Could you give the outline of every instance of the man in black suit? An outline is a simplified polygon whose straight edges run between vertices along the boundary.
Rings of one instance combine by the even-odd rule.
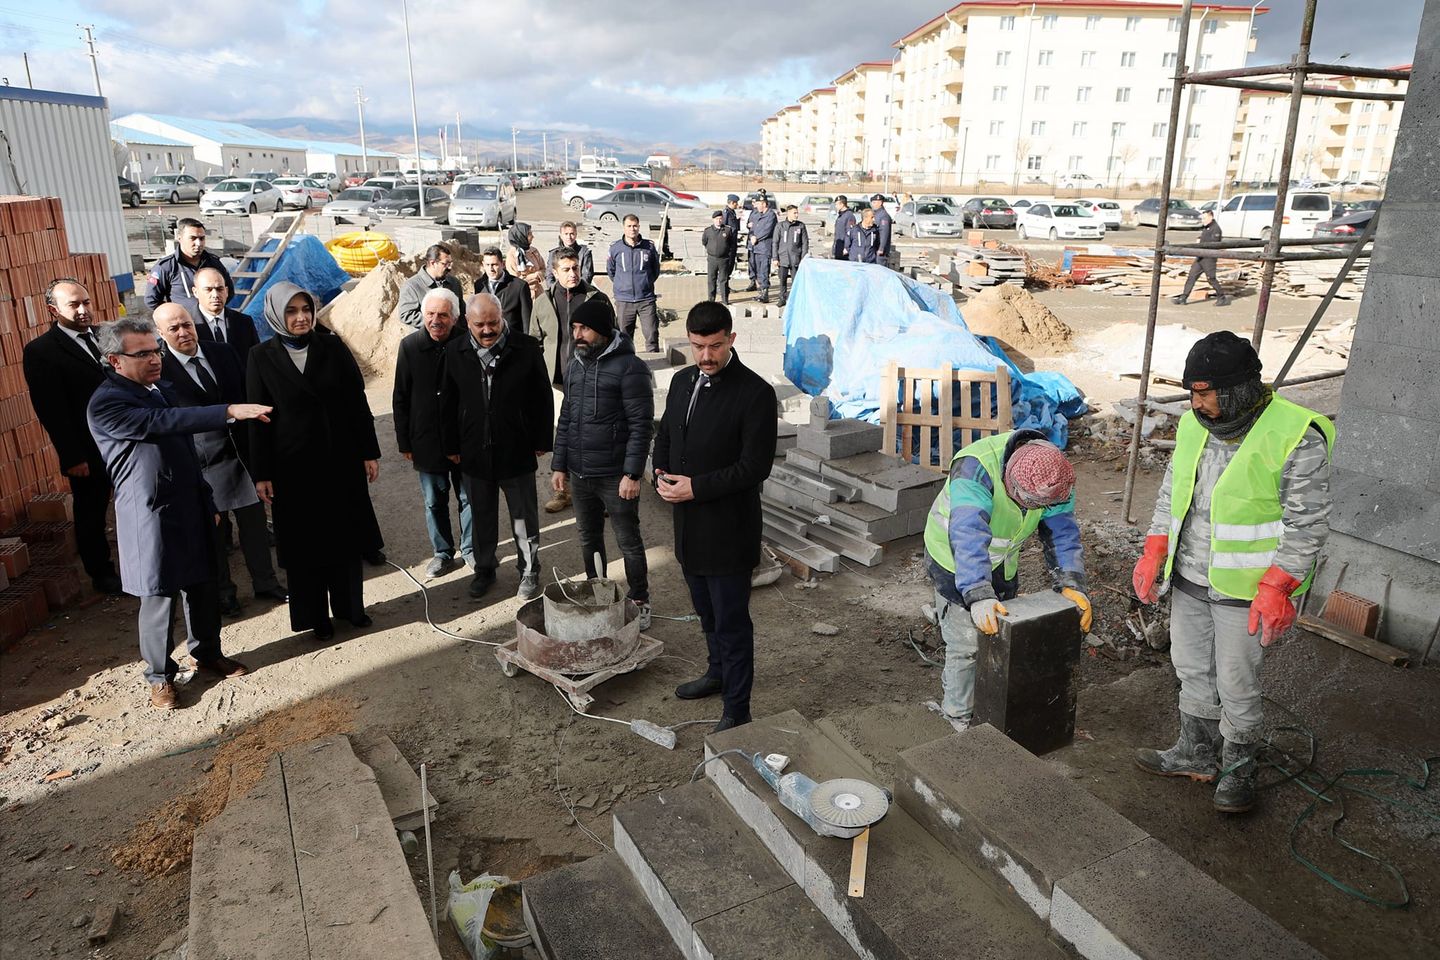
[[[475,293],[488,292],[499,301],[502,317],[509,333],[529,335],[532,306],[532,298],[528,284],[506,271],[503,253],[496,247],[489,247],[482,254],[482,274],[475,280]]]
[[[226,306],[230,291],[227,278],[217,269],[206,267],[195,271],[193,289],[198,307],[193,314],[197,337],[202,342],[212,341],[225,344],[233,351],[240,364],[243,376],[250,350],[260,341],[255,326],[249,316]]]
[[[195,434],[196,451],[218,513],[223,517],[233,510],[241,548],[251,577],[255,595],[284,603],[289,597],[274,572],[265,512],[244,464],[245,431],[228,429]],[[233,351],[222,343],[199,341],[194,320],[181,305],[172,303],[158,306],[152,318],[167,347],[162,363],[162,381],[167,383],[177,405],[189,407],[243,402],[245,386],[242,368]],[[238,617],[242,607],[230,572],[228,550],[220,524],[213,528],[217,562],[217,580],[222,613]]]
[[[97,591],[113,595],[121,592],[121,582],[113,565],[106,530],[106,513],[112,488],[102,458],[86,422],[86,407],[93,391],[105,380],[105,365],[94,338],[90,296],[84,286],[72,279],[65,278],[54,281],[45,293],[46,306],[54,322],[51,329],[25,346],[23,354],[23,369],[33,406],[54,447],[73,494],[76,542],[82,562]]]
[[[124,590],[140,599],[138,630],[152,707],[168,710],[177,706],[173,680],[179,668],[172,656],[175,601],[182,603],[189,650],[198,668],[229,678],[245,674],[247,667],[223,655],[220,636],[220,617],[211,530],[216,520],[215,507],[190,435],[224,430],[230,420],[268,420],[269,406],[215,403],[189,408],[177,406],[160,385],[162,354],[154,325],[147,319],[124,318],[99,328],[98,346],[113,368],[92,395],[87,410],[88,422],[116,488],[116,522]]]
[[[676,688],[677,698],[692,699],[723,693],[724,709],[716,732],[749,722],[753,666],[753,624],[749,615],[750,578],[759,561],[762,520],[760,490],[772,467],[776,444],[776,395],[773,386],[741,363],[734,350],[733,319],[727,306],[707,301],[696,304],[687,316],[686,329],[696,364],[681,371],[671,383],[652,458],[659,496],[674,506],[674,549],[707,640],[708,666],[705,675]]]

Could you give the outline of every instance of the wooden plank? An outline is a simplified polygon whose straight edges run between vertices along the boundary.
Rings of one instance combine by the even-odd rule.
[[[858,835],[854,838],[852,846],[852,859],[849,880],[849,896],[855,898],[864,898],[870,829],[867,827]]]
[[[404,957],[419,960],[441,960],[374,773],[356,757],[348,739],[338,735],[294,747],[280,755],[289,802],[290,826],[311,956],[318,958]],[[376,916],[381,904],[387,908]]]
[[[197,831],[193,844],[189,914],[189,960],[230,960],[241,956],[251,960],[293,960],[310,957],[291,835],[283,770],[278,756],[272,757],[261,780],[245,795],[232,799],[221,814]]]
[[[372,770],[396,830],[414,830],[423,826],[424,820],[420,799],[420,779],[389,736],[375,728],[368,728],[349,738],[358,759]],[[425,805],[430,808],[430,821],[435,822],[438,802],[427,790]]]
[[[1406,651],[1373,639],[1337,627],[1315,617],[1304,615],[1299,618],[1298,623],[1301,628],[1373,658],[1394,666],[1405,667],[1409,665],[1409,655]]]

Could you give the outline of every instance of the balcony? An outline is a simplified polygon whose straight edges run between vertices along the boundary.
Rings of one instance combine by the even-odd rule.
[[[963,52],[966,48],[968,40],[968,35],[965,31],[956,30],[951,32],[949,36],[943,40],[946,52],[950,53]]]
[[[941,119],[947,123],[956,122],[960,119],[961,113],[961,104],[955,101],[951,100],[942,103],[939,108],[938,112]]]
[[[945,72],[941,76],[942,82],[947,89],[957,89],[963,85],[964,79],[964,72],[963,68],[956,68]]]

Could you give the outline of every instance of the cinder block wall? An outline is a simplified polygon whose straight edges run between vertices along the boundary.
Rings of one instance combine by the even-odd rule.
[[[1427,0],[1374,251],[1343,388],[1333,484],[1335,508],[1320,586],[1330,590],[1342,562],[1348,563],[1343,588],[1380,601],[1386,575],[1394,578],[1382,639],[1415,653],[1424,650],[1440,612],[1440,390],[1440,258],[1437,254],[1435,224],[1440,218],[1440,0]]]

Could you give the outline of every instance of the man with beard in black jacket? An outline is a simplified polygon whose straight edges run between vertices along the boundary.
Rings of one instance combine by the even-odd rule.
[[[690,310],[685,326],[696,364],[681,371],[672,382],[654,450],[654,473],[659,495],[674,506],[674,548],[705,634],[709,653],[706,674],[677,688],[676,697],[689,700],[723,693],[724,709],[716,733],[749,722],[753,671],[753,624],[749,615],[750,575],[759,562],[762,521],[760,491],[772,468],[776,445],[777,394],[769,383],[741,363],[733,348],[735,336],[730,310],[721,304],[701,301]]]
[[[640,481],[649,449],[654,412],[652,376],[647,365],[636,356],[631,338],[615,328],[615,312],[607,299],[597,297],[581,303],[571,315],[573,348],[557,425],[552,463],[552,485],[557,494],[569,487],[574,505],[582,558],[588,577],[605,576],[604,518],[607,512],[624,562],[629,597],[639,608],[640,630],[649,629],[650,615],[647,560],[639,522]]]

